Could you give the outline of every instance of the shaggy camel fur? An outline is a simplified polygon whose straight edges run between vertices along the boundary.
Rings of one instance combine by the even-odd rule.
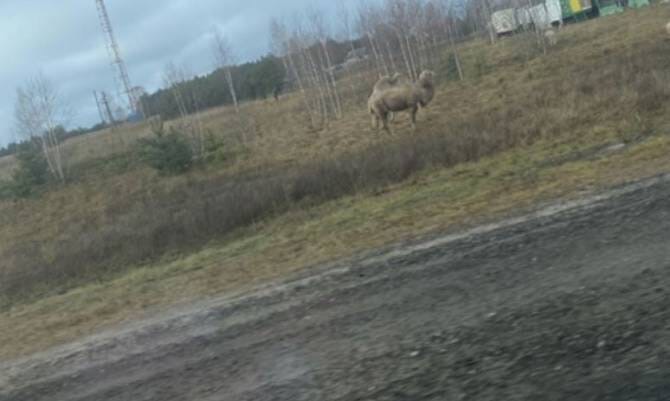
[[[373,92],[385,90],[389,88],[394,86],[400,82],[407,82],[407,79],[399,73],[395,73],[391,76],[384,76],[379,79],[375,84],[373,88]]]
[[[415,128],[416,124],[416,115],[420,107],[425,107],[430,103],[434,96],[434,72],[426,70],[421,73],[417,82],[413,83],[406,80],[401,80],[399,75],[397,74],[392,77],[385,77],[381,79],[375,84],[375,88],[368,101],[368,108],[373,117],[373,126],[379,130],[379,122],[382,122],[384,130],[391,133],[388,122],[390,113],[409,110],[410,112],[412,127]]]
[[[410,83],[405,77],[400,74],[396,72],[391,76],[386,75],[380,78],[375,84],[373,88],[373,92],[372,96],[376,93],[378,93],[394,86],[400,82],[405,83]],[[389,116],[389,120],[390,122],[394,121],[395,117],[394,113],[390,111]]]

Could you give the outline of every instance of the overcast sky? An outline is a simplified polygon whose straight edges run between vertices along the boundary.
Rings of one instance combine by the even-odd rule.
[[[76,112],[72,126],[88,126],[100,122],[92,93],[93,89],[114,92],[114,80],[98,18],[94,0],[0,0],[0,113],[0,146],[14,140],[13,107],[16,87],[40,72],[50,79]],[[205,73],[212,70],[213,64],[210,48],[211,33],[216,26],[231,40],[238,58],[243,61],[257,58],[268,52],[269,42],[268,25],[271,17],[287,17],[310,6],[325,9],[332,16],[335,2],[327,0],[107,0],[107,9],[128,68],[132,84],[144,86],[150,92],[160,87],[162,70],[169,61],[185,66],[193,73]],[[347,0],[352,6],[357,0]]]

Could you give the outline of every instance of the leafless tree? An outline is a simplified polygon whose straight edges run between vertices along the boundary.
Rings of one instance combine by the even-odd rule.
[[[452,0],[440,0],[439,5],[439,9],[442,15],[444,31],[444,34],[448,40],[450,49],[453,56],[458,75],[461,82],[464,78],[464,75],[461,62],[460,52],[456,43],[456,31],[454,28],[455,14],[455,6]]]
[[[199,101],[195,91],[186,89],[184,83],[188,81],[191,76],[184,66],[179,67],[171,62],[166,65],[163,77],[164,85],[171,93],[179,112],[180,118],[178,122],[179,128],[190,138],[193,151],[197,157],[203,157],[205,150],[204,132],[200,116]]]
[[[480,0],[482,4],[482,15],[483,21],[486,27],[486,30],[489,36],[489,41],[492,45],[496,42],[497,36],[496,32],[494,30],[493,26],[491,22],[491,17],[493,12],[492,7],[490,0]]]
[[[352,32],[351,19],[350,12],[345,1],[338,1],[337,4],[337,14],[340,24],[341,30],[342,30],[341,34],[342,39],[350,45],[350,50],[353,51],[355,50],[354,42],[352,36]]]
[[[491,43],[495,43],[497,36],[491,23],[492,6],[490,0],[470,0],[463,4],[463,9],[461,15],[469,31],[477,33],[488,38]]]
[[[343,41],[349,44],[349,48],[352,53],[356,50],[353,38],[351,15],[348,6],[345,1],[339,1],[337,4],[337,15],[340,23],[341,37]],[[356,91],[356,84],[354,79],[348,79],[349,85],[349,96],[345,96],[345,98],[354,98]]]
[[[235,56],[231,45],[227,38],[221,34],[218,30],[215,30],[214,35],[214,45],[213,43],[215,57],[218,67],[223,69],[236,112],[239,113],[239,108],[235,85],[232,73],[232,68],[235,62]]]
[[[63,154],[61,144],[61,140],[58,136],[58,127],[66,128],[73,115],[72,110],[53,85],[44,75],[40,73],[26,82],[24,86],[17,88],[14,112],[17,133],[25,139],[39,139],[43,153],[53,177],[63,183],[66,178],[64,168]]]
[[[307,81],[311,90],[307,92],[314,106],[316,122],[315,126],[324,127],[327,123],[328,116],[327,95],[327,91],[320,68],[315,59],[315,56],[310,45],[314,42],[314,38],[309,35],[304,26],[302,15],[295,14],[292,21],[293,29],[290,41],[291,46],[291,51],[296,54],[299,62],[299,74],[307,77]]]
[[[164,86],[169,89],[177,106],[181,118],[184,119],[188,116],[188,112],[185,99],[181,89],[181,87],[187,79],[185,68],[176,66],[173,62],[169,62],[165,68],[163,79]]]
[[[315,120],[316,110],[310,101],[305,74],[300,62],[302,57],[299,52],[299,47],[296,43],[296,39],[292,37],[287,28],[285,23],[274,18],[270,23],[272,47],[277,56],[281,57],[283,63],[290,78],[296,82],[302,98],[311,126],[314,127],[316,123]]]
[[[357,22],[358,32],[360,36],[366,38],[375,62],[377,73],[380,76],[385,75],[389,75],[390,71],[378,42],[377,35],[377,31],[381,24],[381,11],[378,6],[369,3],[365,1],[361,1],[358,8],[358,17]]]
[[[417,67],[414,52],[414,47],[411,42],[411,34],[413,26],[410,19],[409,10],[409,3],[405,0],[386,0],[385,4],[389,22],[393,29],[398,41],[399,47],[406,69],[408,76],[414,81],[417,77]]]
[[[274,52],[282,59],[291,80],[297,84],[310,119],[310,125],[314,128],[324,128],[328,126],[329,119],[333,117],[338,118],[342,115],[342,104],[337,81],[335,77],[329,46],[329,35],[327,27],[322,15],[314,9],[310,9],[306,14],[295,14],[290,22],[291,30],[287,29],[286,25],[276,20],[271,21],[272,47]]]
[[[325,73],[326,89],[331,99],[332,106],[335,116],[339,119],[342,115],[342,107],[336,79],[334,73],[333,66],[328,48],[328,32],[322,13],[313,8],[308,12],[308,17],[311,22],[313,34],[320,45],[320,48],[323,54],[323,59],[319,60],[320,68],[320,72]]]

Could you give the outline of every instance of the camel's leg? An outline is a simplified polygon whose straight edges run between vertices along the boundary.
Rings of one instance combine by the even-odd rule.
[[[392,132],[389,126],[389,112],[385,112],[381,114],[381,118],[383,125],[384,130],[389,134],[392,134]]]
[[[373,129],[374,129],[378,131],[380,127],[379,121],[379,117],[376,112],[372,112],[374,113],[371,113],[371,121]]]
[[[416,129],[416,116],[418,111],[418,107],[415,105],[410,111],[411,119],[411,123],[412,129]]]

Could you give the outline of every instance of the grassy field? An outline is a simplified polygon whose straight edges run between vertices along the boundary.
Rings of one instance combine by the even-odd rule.
[[[527,208],[541,201],[568,197],[670,170],[670,123],[666,117],[670,104],[670,43],[664,30],[670,9],[656,6],[571,26],[559,33],[559,45],[544,56],[531,52],[528,38],[507,38],[492,46],[476,41],[462,44],[466,81],[441,82],[435,102],[421,114],[417,132],[412,134],[405,116],[399,118],[394,138],[371,131],[364,106],[365,90],[352,90],[348,118],[332,122],[326,131],[306,130],[299,99],[291,95],[278,102],[260,102],[245,104],[241,120],[228,109],[210,110],[202,116],[205,127],[226,140],[226,153],[220,161],[178,177],[160,177],[133,161],[126,152],[136,138],[149,134],[146,125],[79,138],[67,144],[74,180],[35,199],[0,203],[0,285],[4,296],[0,313],[0,358],[22,355],[143,314],[147,310],[204,297],[238,292],[320,263],[412,237],[460,228]],[[361,77],[360,86],[369,85],[369,78]]]

